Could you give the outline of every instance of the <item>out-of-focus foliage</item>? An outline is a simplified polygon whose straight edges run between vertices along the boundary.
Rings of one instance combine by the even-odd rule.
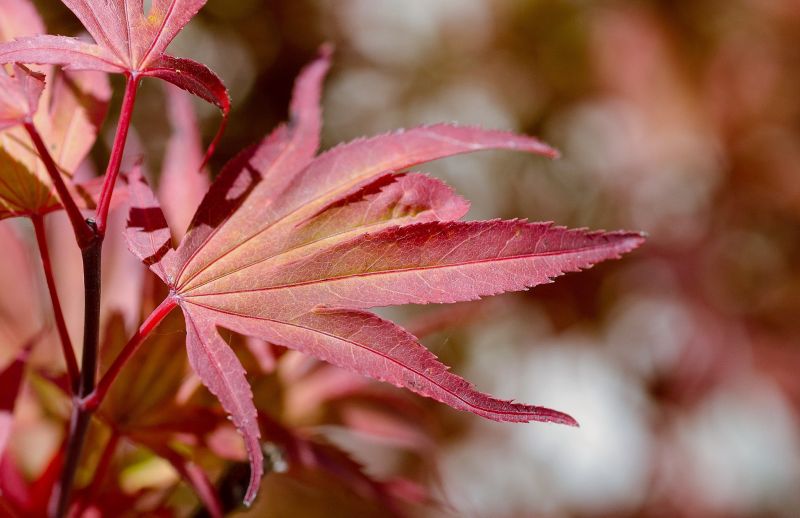
[[[391,314],[425,337],[429,347],[486,391],[562,409],[581,421],[581,429],[503,426],[478,421],[255,342],[248,363],[259,408],[277,422],[261,422],[273,450],[273,467],[252,516],[309,516],[383,516],[376,501],[403,510],[413,501],[412,516],[791,516],[800,505],[800,319],[800,126],[800,62],[800,7],[796,0],[271,0],[212,0],[175,43],[173,53],[205,62],[227,82],[233,98],[232,121],[214,159],[213,170],[284,119],[293,78],[323,40],[335,42],[337,59],[324,101],[327,143],[420,123],[451,120],[536,134],[562,150],[563,159],[550,165],[501,154],[452,160],[433,171],[474,202],[470,219],[523,216],[570,225],[646,229],[650,244],[624,262],[604,266],[518,296],[441,311],[420,308]],[[177,468],[158,460],[145,444],[126,441],[106,472],[123,480],[129,494],[159,488],[152,505],[191,509],[196,499],[178,481]],[[24,390],[18,406],[26,412],[11,439],[14,451],[32,451],[31,444],[52,444],[20,462],[29,479],[42,472],[61,438],[56,426],[43,427],[25,398],[55,390],[41,379]],[[161,88],[145,84],[134,121],[155,172],[169,137]],[[80,25],[58,2],[38,1],[51,33],[73,34]],[[242,459],[223,429],[192,439],[231,459]],[[205,457],[194,459],[235,493],[236,473]],[[200,409],[212,407],[189,379],[176,397]],[[208,143],[219,121],[213,107],[198,106]],[[184,339],[179,325],[164,325],[158,340]],[[65,412],[56,397],[45,417]],[[109,440],[98,431],[96,459]],[[130,275],[110,280],[122,286],[136,282]],[[176,455],[189,457],[192,446],[178,445]]]

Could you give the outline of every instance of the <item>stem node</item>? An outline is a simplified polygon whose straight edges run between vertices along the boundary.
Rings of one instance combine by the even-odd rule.
[[[73,400],[66,456],[60,480],[51,497],[49,512],[50,516],[60,518],[66,516],[70,502],[70,496],[92,414],[99,404],[101,399],[90,397],[95,394],[98,359],[101,291],[101,267],[102,247],[111,199],[120,168],[135,103],[139,79],[128,74],[119,122],[98,205],[95,219],[83,219],[68,192],[53,161],[32,124],[25,125],[46,164],[73,224],[83,260],[85,300],[83,352],[78,388]]]

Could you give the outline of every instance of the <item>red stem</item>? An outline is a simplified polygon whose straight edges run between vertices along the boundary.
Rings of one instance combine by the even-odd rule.
[[[97,232],[101,237],[105,235],[108,214],[115,185],[118,177],[133,113],[140,78],[138,74],[128,73],[126,77],[126,86],[118,125],[98,205],[96,218]]]
[[[32,121],[25,121],[24,126],[32,141],[50,177],[54,187],[67,214],[74,231],[78,244],[82,249],[95,237],[91,229],[87,224],[65,183],[58,168],[47,147],[34,125]]]
[[[144,342],[147,337],[158,325],[177,305],[176,299],[171,296],[163,301],[147,318],[125,346],[103,377],[92,394],[91,394],[81,402],[81,407],[89,411],[93,411],[100,405],[124,366]]]
[[[78,388],[79,370],[77,361],[72,343],[67,329],[56,287],[44,226],[43,217],[40,215],[35,215],[31,217],[33,224],[47,284],[53,308],[54,317],[61,342],[63,352],[67,367],[72,393],[76,392]]]
[[[101,266],[102,246],[110,204],[116,180],[118,176],[133,112],[139,80],[138,74],[128,73],[119,121],[97,209],[96,221],[87,220],[85,225],[89,237],[79,242],[82,254],[84,279],[84,336],[81,367],[77,393],[73,399],[73,403],[64,465],[60,480],[52,495],[48,514],[53,517],[62,518],[67,515],[73,483],[79,464],[93,410],[84,406],[82,402],[95,392],[95,385],[97,372],[101,290]]]
[[[84,410],[79,402],[94,390],[97,370],[101,289],[101,273],[102,237],[97,235],[82,251],[84,282],[84,334],[81,367],[77,392],[73,397],[65,459],[59,483],[55,486],[49,505],[48,516],[62,518],[67,515],[72,488],[91,419],[92,412]],[[93,221],[89,227],[96,231]]]

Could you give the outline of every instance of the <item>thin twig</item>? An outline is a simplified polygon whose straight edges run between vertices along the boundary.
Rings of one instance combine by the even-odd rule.
[[[66,325],[56,286],[44,227],[43,216],[34,214],[31,218],[33,224],[47,284],[53,308],[54,317],[59,335],[65,360],[72,393],[76,393],[78,388],[79,371],[74,349]]]
[[[102,378],[94,392],[81,402],[84,409],[93,411],[100,405],[124,366],[144,342],[147,337],[158,325],[177,305],[176,300],[172,297],[168,297],[148,316],[119,354]]]
[[[78,391],[73,400],[66,456],[60,480],[51,497],[49,515],[58,518],[63,518],[68,511],[73,483],[79,464],[93,410],[85,407],[82,402],[94,392],[97,374],[101,292],[101,267],[102,247],[107,219],[114,188],[119,172],[134,108],[139,79],[137,74],[128,74],[119,121],[97,209],[96,220],[87,220],[91,238],[80,243],[83,261],[85,302],[83,351]]]
[[[78,467],[92,413],[82,408],[80,401],[94,390],[98,357],[99,319],[101,287],[101,271],[102,239],[98,234],[88,248],[82,249],[85,294],[84,334],[82,361],[78,392],[73,398],[73,406],[71,414],[66,456],[60,480],[54,491],[50,504],[50,515],[59,518],[66,516],[75,475]]]
[[[83,248],[93,239],[93,233],[87,224],[76,203],[66,185],[57,166],[41,136],[32,121],[26,121],[24,126],[30,137],[50,177],[54,187],[67,214],[74,231],[79,247]]]

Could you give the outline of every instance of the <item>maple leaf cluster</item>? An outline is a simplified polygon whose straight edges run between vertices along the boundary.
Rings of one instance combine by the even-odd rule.
[[[238,458],[215,443],[213,438],[225,424],[224,414],[199,391],[197,379],[212,393],[243,438],[250,469],[241,496],[246,504],[254,502],[264,471],[266,444],[280,444],[291,466],[333,466],[344,479],[386,503],[402,491],[370,480],[353,460],[285,424],[257,390],[283,371],[277,366],[295,351],[343,369],[318,372],[347,372],[340,380],[356,394],[365,389],[362,376],[384,381],[451,406],[496,421],[577,424],[573,418],[559,411],[492,398],[449,370],[408,331],[368,310],[385,306],[471,301],[505,292],[525,290],[630,251],[642,243],[642,235],[630,232],[594,232],[520,220],[462,221],[470,205],[441,180],[409,169],[440,158],[490,149],[512,150],[553,158],[558,153],[537,139],[514,133],[447,124],[429,125],[356,140],[319,153],[322,84],[331,64],[331,49],[326,45],[297,78],[288,122],[229,162],[210,185],[203,168],[205,161],[191,108],[175,89],[167,90],[176,137],[170,142],[158,196],[151,191],[141,165],[128,171],[125,200],[129,207],[125,238],[129,250],[155,274],[140,281],[127,313],[144,320],[137,333],[127,341],[124,314],[105,311],[99,370],[105,375],[95,391],[71,400],[81,412],[96,412],[87,432],[103,445],[93,470],[101,474],[126,465],[118,446],[121,440],[140,446],[171,464],[214,516],[223,514],[223,506],[204,463],[213,464],[215,457]],[[43,216],[74,203],[84,215],[108,205],[117,171],[112,166],[104,179],[74,180],[101,127],[110,95],[106,73],[122,73],[128,78],[131,110],[139,79],[156,76],[221,108],[226,119],[231,106],[224,84],[204,65],[165,54],[168,45],[204,4],[205,0],[155,0],[147,14],[142,2],[64,0],[95,41],[42,34],[42,24],[26,0],[0,0],[0,62],[9,64],[0,73],[0,218],[29,217],[39,229]],[[26,364],[38,383],[51,385],[66,401],[73,394],[77,365],[67,378],[51,364],[27,361],[49,336],[19,340],[21,351],[1,375],[0,455],[12,429],[12,415]],[[58,473],[69,450],[69,431],[40,476],[27,483],[5,452],[2,504],[20,514],[46,512],[41,503],[57,485]],[[111,513],[135,504],[144,490],[116,494],[102,487],[103,476],[96,476],[76,494],[74,507]],[[144,341],[156,326],[181,329],[172,309],[183,314],[186,355],[177,354],[184,334],[166,333]],[[110,163],[121,159],[122,147],[114,148]],[[61,332],[68,365],[71,345]],[[287,386],[303,386],[302,374]],[[58,321],[57,294],[50,293]],[[23,247],[9,234],[9,247]],[[200,201],[192,216],[186,206]]]

